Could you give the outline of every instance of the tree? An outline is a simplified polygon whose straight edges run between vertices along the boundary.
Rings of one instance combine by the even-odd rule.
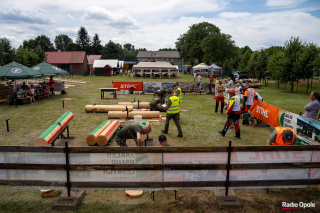
[[[304,77],[304,72],[300,69],[299,64],[299,59],[300,55],[303,51],[303,47],[304,45],[298,36],[297,38],[291,37],[291,39],[290,40],[285,42],[284,50],[285,62],[285,68],[283,71],[281,78],[283,82],[288,83],[291,85],[291,92],[293,92],[293,86],[295,82],[297,82]]]
[[[2,66],[6,64],[10,63],[14,60],[15,56],[15,50],[11,45],[11,41],[5,38],[0,38],[0,66]]]
[[[44,35],[39,35],[41,36],[38,36],[34,39],[24,40],[23,43],[22,47],[24,48],[35,49],[39,46],[45,51],[52,51],[54,50],[54,46],[52,42],[51,43],[50,38]]]
[[[218,66],[222,66],[223,65],[225,60],[233,58],[236,54],[236,49],[234,43],[234,41],[230,38],[232,38],[230,35],[221,33],[216,33],[218,34],[211,34],[204,38],[202,42],[201,43],[201,47],[204,54],[204,61],[209,64],[210,64],[216,61]]]
[[[259,51],[255,51],[255,52],[252,53],[254,54],[251,54],[250,58],[247,64],[246,69],[248,72],[256,77],[256,73],[258,66],[258,60],[260,56],[260,52]]]
[[[20,47],[17,49],[16,54],[15,61],[24,65],[30,67],[34,66],[46,60],[46,57],[45,52],[39,44],[35,49],[26,48]]]
[[[101,41],[97,33],[96,33],[93,38],[91,50],[91,54],[100,55],[101,55],[102,51],[102,48]]]
[[[127,43],[123,45],[123,49],[129,51],[134,51],[135,50],[135,46],[129,43]]]
[[[78,30],[76,42],[79,46],[81,51],[91,52],[90,51],[91,45],[91,41],[87,31],[84,27],[80,27],[80,29]]]
[[[117,59],[121,58],[121,57],[123,53],[122,48],[120,44],[117,44],[110,40],[109,41],[103,48],[102,53],[102,58],[105,59]]]
[[[281,78],[281,73],[282,75],[284,68],[285,70],[285,59],[284,52],[281,50],[277,50],[274,54],[270,56],[268,61],[267,68],[267,72],[273,79],[278,80],[278,89],[279,87],[279,82]]]
[[[206,22],[201,22],[203,23],[194,24],[190,26],[188,31],[180,36],[177,40],[176,43],[176,48],[179,52],[181,57],[194,62],[196,58],[200,64],[201,63],[203,59],[204,53],[201,47],[201,43],[205,37],[206,37],[211,34],[215,34],[220,33],[220,29],[214,25],[210,23]]]
[[[303,79],[304,78],[308,79],[307,80],[307,91],[305,92],[309,93],[309,82],[310,78],[312,80],[313,78],[315,69],[314,62],[319,54],[319,49],[317,45],[312,43],[309,43],[309,44],[303,47],[303,51],[302,52],[299,56],[298,63],[297,63],[299,68],[302,72],[304,75]]]
[[[71,42],[72,43],[68,43],[66,46],[66,49],[64,50],[69,51],[80,51],[81,50],[79,44]]]
[[[177,49],[173,48],[161,48],[157,51],[177,51]]]
[[[247,66],[249,61],[251,57],[252,52],[251,49],[248,49],[241,58],[239,66],[239,70],[241,71],[245,71],[247,70]]]
[[[266,80],[268,75],[267,71],[268,57],[265,51],[266,50],[261,50],[261,51],[258,58],[255,69],[256,77],[259,81],[264,80],[265,82],[265,86],[267,86],[267,82]]]
[[[72,39],[68,36],[64,34],[63,34],[56,36],[54,41],[56,49],[59,51],[66,51],[66,49],[67,45],[73,42]]]

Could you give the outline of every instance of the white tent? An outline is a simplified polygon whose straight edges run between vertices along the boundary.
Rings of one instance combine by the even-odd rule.
[[[201,63],[193,67],[193,69],[198,70],[207,69],[209,66],[208,65],[204,63]]]
[[[222,76],[223,72],[222,68],[213,63],[213,64],[208,67],[208,71],[210,72],[210,76],[214,73],[219,75]],[[221,75],[220,73],[221,71]]]

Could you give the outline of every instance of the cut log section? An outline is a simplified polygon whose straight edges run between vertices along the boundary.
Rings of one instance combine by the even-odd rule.
[[[126,105],[128,106],[133,105],[133,108],[136,109],[138,108],[138,102],[118,102],[118,105]],[[146,109],[150,109],[150,105],[148,104],[151,102],[139,102],[139,108],[142,109],[140,108]]]
[[[101,124],[86,137],[86,140],[87,144],[91,145],[95,145],[97,142],[97,138],[111,123],[111,121],[107,120],[105,121]]]
[[[102,113],[112,111],[125,111],[126,109],[126,105],[86,105],[85,108],[85,112],[95,112]],[[133,105],[128,105],[128,110],[131,111],[133,110]]]
[[[73,117],[73,113],[68,111],[69,112],[66,112],[55,122],[35,141],[35,145],[38,146],[46,146],[50,144],[68,124],[72,119]]]
[[[107,145],[108,142],[115,133],[120,125],[120,122],[118,121],[113,121],[97,138],[97,143],[99,146],[103,146]]]
[[[125,193],[126,191],[126,196],[130,198],[138,198],[142,196],[143,195],[143,191],[139,190],[126,190]]]
[[[128,118],[133,119],[134,117],[134,115],[142,115],[142,119],[149,119],[156,118],[160,118],[160,112],[158,111],[132,111],[128,113]],[[127,118],[127,112],[115,111],[110,111],[108,114],[108,118],[111,119],[111,118],[115,119],[122,118]]]

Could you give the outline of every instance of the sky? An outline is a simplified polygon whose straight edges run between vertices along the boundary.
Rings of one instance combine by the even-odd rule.
[[[26,40],[33,39],[40,35],[46,35],[53,43],[56,36],[64,33],[75,41],[80,27],[85,27],[91,38],[97,33],[103,45],[111,41],[122,44],[131,43],[137,48],[144,48],[155,51],[161,48],[175,48],[175,43],[181,34],[186,33],[191,25],[206,21],[220,28],[221,32],[230,35],[238,47],[243,47],[247,45],[253,50],[257,50],[271,46],[281,46],[293,36],[298,37],[304,42],[320,44],[320,0],[111,0],[107,1],[95,0],[79,0],[75,1],[65,0],[56,0],[52,1],[42,0],[1,0],[0,15],[0,38],[6,38],[10,40],[12,45],[17,48]]]

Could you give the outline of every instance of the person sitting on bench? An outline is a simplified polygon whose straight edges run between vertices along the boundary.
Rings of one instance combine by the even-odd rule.
[[[37,103],[36,101],[35,103],[35,98],[32,92],[31,93],[32,88],[34,91],[33,85],[31,85],[31,89],[30,90],[27,88],[25,95],[26,98],[29,99],[30,99],[31,104]],[[35,94],[35,91],[34,92]]]

